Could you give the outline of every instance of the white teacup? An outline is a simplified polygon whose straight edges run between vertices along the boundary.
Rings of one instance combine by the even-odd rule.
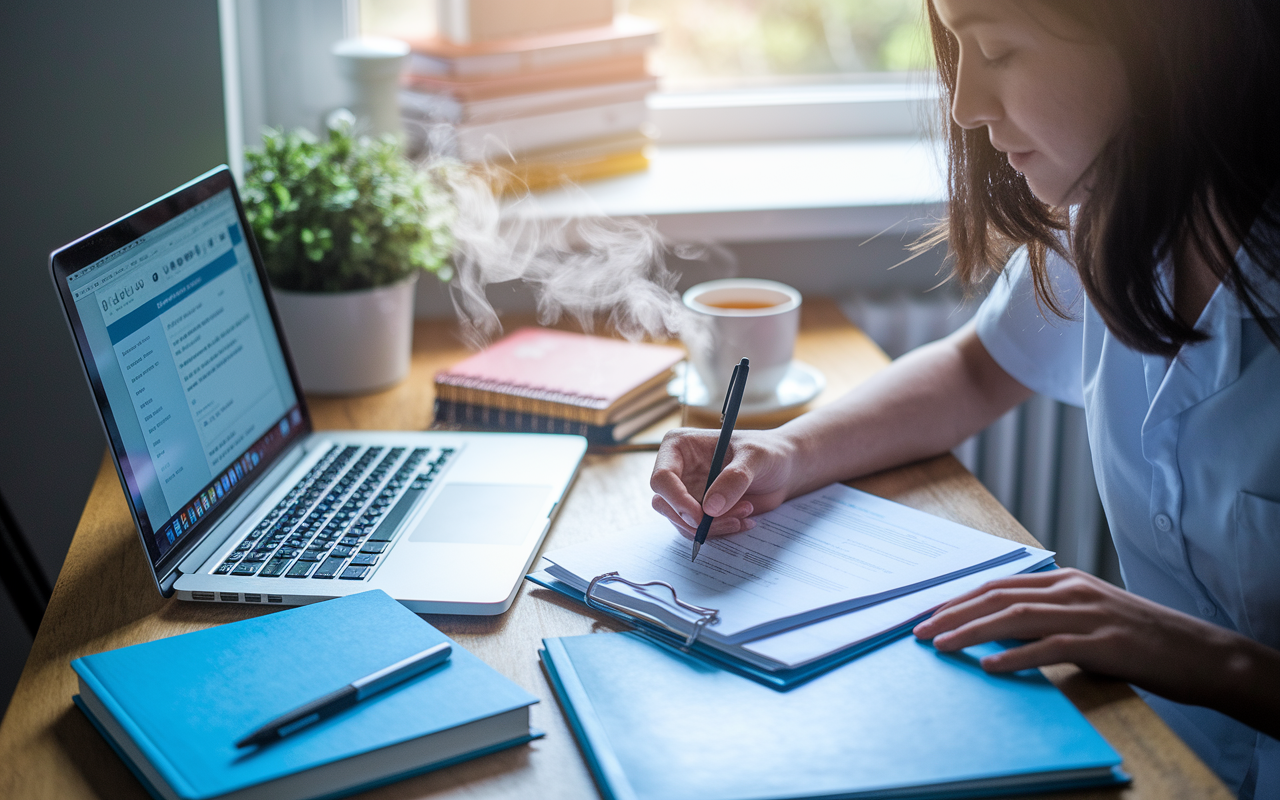
[[[791,363],[798,330],[802,298],[799,292],[786,284],[762,279],[732,278],[710,281],[693,286],[683,294],[683,303],[706,323],[696,334],[685,337],[684,342],[690,353],[692,363],[708,392],[710,404],[718,406],[725,395],[733,368],[743,356],[750,360],[750,369],[743,398],[747,403],[764,401],[774,396]]]

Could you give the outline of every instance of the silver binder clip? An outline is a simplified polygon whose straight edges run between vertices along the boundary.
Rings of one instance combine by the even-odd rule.
[[[674,587],[663,581],[653,581],[638,583],[622,578],[616,571],[598,575],[591,580],[585,593],[585,602],[590,607],[616,613],[629,620],[637,620],[657,627],[684,639],[683,649],[687,649],[693,645],[705,627],[718,620],[718,610],[694,605],[681,600]],[[618,582],[637,589],[652,586],[660,586],[670,591],[674,604],[699,616],[693,624],[692,630],[687,634],[656,618],[638,611],[626,608],[618,604],[594,595],[595,590],[598,585],[612,582]]]

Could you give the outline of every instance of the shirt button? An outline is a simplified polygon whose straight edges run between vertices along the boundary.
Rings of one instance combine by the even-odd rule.
[[[1199,608],[1201,615],[1207,618],[1213,617],[1216,613],[1215,607],[1207,603],[1201,605]]]
[[[1171,531],[1172,525],[1172,519],[1167,515],[1162,513],[1156,515],[1154,518],[1154,523],[1158,530],[1165,532]]]

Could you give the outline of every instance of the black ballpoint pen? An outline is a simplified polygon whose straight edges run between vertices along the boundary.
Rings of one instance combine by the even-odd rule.
[[[279,739],[348,708],[371,696],[441,664],[451,657],[451,644],[443,642],[377,671],[272,720],[235,743],[238,749]]]
[[[749,370],[749,359],[744,357],[733,370],[722,409],[720,433],[713,456],[704,496],[721,472],[724,460],[739,411]],[[712,516],[704,512],[696,532],[693,545],[691,561],[696,560],[700,548],[706,539],[713,520]]]

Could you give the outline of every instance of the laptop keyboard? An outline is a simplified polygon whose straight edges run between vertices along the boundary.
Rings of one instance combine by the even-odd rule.
[[[281,501],[237,545],[213,573],[223,575],[322,580],[366,580],[390,546],[400,522],[424,494],[454,451],[448,448],[437,450],[435,460],[428,460],[432,449],[391,447],[333,446]]]

